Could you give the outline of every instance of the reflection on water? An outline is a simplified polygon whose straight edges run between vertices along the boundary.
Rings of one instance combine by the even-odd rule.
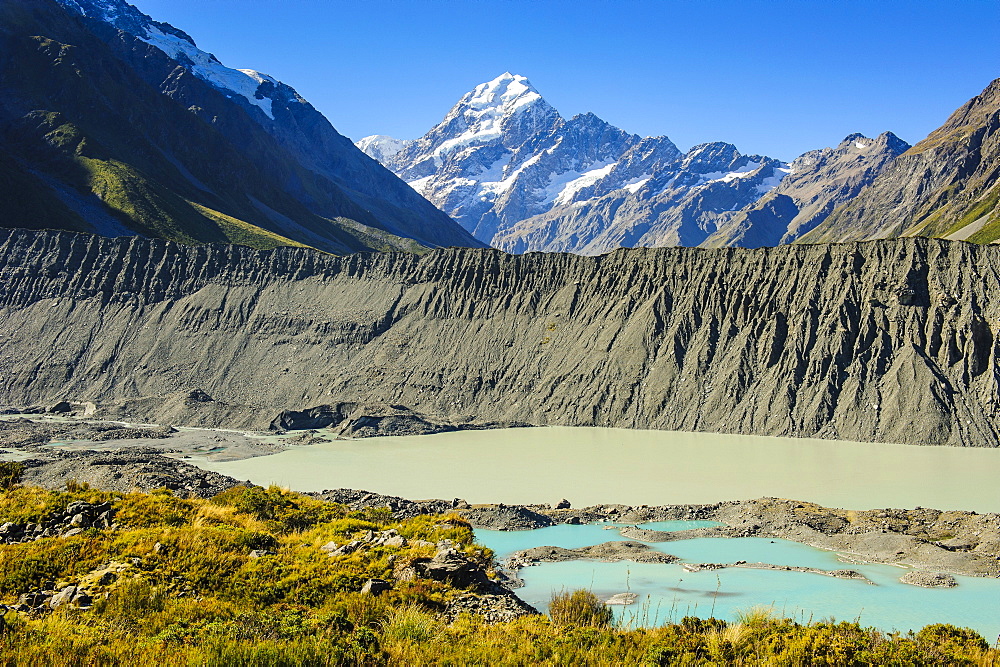
[[[211,463],[192,461],[205,468],[262,484],[275,483],[305,491],[353,487],[410,498],[464,498],[472,502],[539,503],[568,498],[577,506],[601,503],[650,504],[704,503],[769,496],[806,500],[830,506],[858,509],[918,506],[991,512],[1000,511],[1000,494],[994,481],[1000,477],[1000,449],[933,447],[699,433],[590,428],[550,427],[457,432],[423,436],[388,437],[323,443],[248,460]]]
[[[585,588],[605,599],[621,592],[639,593],[637,604],[613,608],[621,623],[634,626],[652,626],[694,615],[736,620],[738,613],[759,605],[771,608],[775,614],[804,622],[823,619],[854,620],[889,631],[917,630],[930,623],[943,622],[974,628],[990,640],[1000,632],[1000,619],[996,615],[996,600],[1000,598],[1000,579],[956,577],[960,586],[950,589],[925,589],[898,582],[904,570],[896,566],[844,564],[835,553],[789,541],[760,538],[700,538],[649,545],[655,549],[681,557],[681,562],[673,564],[612,563],[580,561],[534,565],[519,572],[526,585],[516,591],[526,601],[544,611],[553,592]],[[518,549],[549,545],[569,548],[621,539],[617,533],[592,526],[562,526],[559,534],[548,529],[516,532]],[[685,572],[683,562],[731,563],[740,560],[831,570],[850,568],[860,572],[876,585],[811,573],[733,568]],[[476,530],[477,540],[499,553],[510,554],[510,532]],[[662,528],[658,530],[683,530],[683,526]]]

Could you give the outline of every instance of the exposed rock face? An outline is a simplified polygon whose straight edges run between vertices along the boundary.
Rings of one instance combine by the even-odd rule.
[[[53,513],[37,524],[20,524],[8,522],[0,526],[0,544],[10,544],[33,541],[49,537],[70,536],[77,534],[88,528],[101,529],[109,528],[113,522],[115,511],[110,502],[96,504],[77,501],[72,503],[64,510]]]
[[[853,245],[707,250],[676,248],[621,250],[603,257],[533,254],[513,257],[493,250],[449,249],[427,255],[381,254],[333,257],[304,249],[252,250],[240,247],[189,247],[162,241],[16,231],[0,231],[0,405],[52,405],[63,400],[93,401],[99,414],[136,422],[266,428],[284,411],[302,411],[318,405],[377,403],[403,407],[442,423],[513,422],[691,430],[930,444],[997,446],[996,322],[1000,319],[1000,248],[924,239],[900,239]]]
[[[850,200],[869,184],[900,154],[911,146],[888,131],[872,140],[859,134],[848,135],[837,147],[807,152],[789,164],[790,173],[773,189],[752,205],[744,208],[703,243],[702,247],[752,247],[775,246],[794,241],[824,221],[836,207]]]
[[[1000,237],[1000,117],[1000,79],[996,79],[980,94],[955,111],[947,122],[898,158],[852,201],[837,210],[822,224],[801,239],[807,242],[830,241],[848,241],[899,236],[931,236],[987,243]]]
[[[450,600],[441,615],[447,622],[453,622],[462,614],[478,615],[487,623],[504,623],[526,615],[536,615],[540,613],[533,607],[524,602],[514,594],[487,594],[483,595],[465,594]]]

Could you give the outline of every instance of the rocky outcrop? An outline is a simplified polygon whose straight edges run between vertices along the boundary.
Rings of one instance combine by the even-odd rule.
[[[528,530],[553,525],[552,519],[530,508],[519,506],[511,506],[501,505],[480,506],[462,510],[462,515],[473,527],[494,530]]]
[[[68,233],[0,231],[0,405],[53,405],[62,400],[91,401],[100,417],[132,422],[267,429],[278,416],[321,406],[376,404],[401,407],[431,423],[478,425],[519,423],[690,430],[908,443],[996,446],[999,403],[995,322],[1000,321],[1000,249],[925,239],[901,239],[851,245],[705,250],[678,248],[620,250],[600,258],[546,253],[514,256],[491,250],[448,249],[424,255],[380,254],[333,257],[305,249],[252,250],[238,246],[192,247],[157,240],[109,239]]]
[[[916,571],[909,571],[900,578],[901,582],[917,586],[928,588],[951,588],[958,585],[954,577],[949,574],[932,572]]]
[[[848,241],[899,236],[931,236],[987,243],[1000,238],[1000,181],[997,177],[1000,166],[1000,79],[996,79],[980,94],[955,111],[942,126],[900,156],[851,201],[835,211],[821,224],[801,238],[803,242]]]
[[[529,605],[513,594],[486,594],[482,595],[466,594],[450,599],[441,615],[446,622],[454,622],[460,615],[465,614],[480,616],[485,622],[491,624],[508,622],[520,617],[539,613],[535,608]]]
[[[115,511],[110,502],[100,503],[91,503],[76,501],[68,505],[65,510],[55,512],[38,523],[16,523],[10,522],[0,525],[0,544],[10,544],[33,541],[51,537],[70,537],[80,533],[89,528],[102,529],[110,527],[113,523]]]
[[[441,514],[451,512],[458,508],[468,507],[464,500],[458,499],[452,501],[436,500],[415,501],[393,496],[387,496],[362,490],[344,489],[326,490],[320,493],[309,494],[322,500],[336,502],[347,506],[354,510],[383,507],[389,508],[395,519],[400,520],[423,514]]]
[[[48,449],[31,453],[33,457],[23,461],[22,483],[52,489],[63,488],[68,483],[87,484],[95,488],[111,491],[128,492],[136,489],[147,491],[165,488],[181,496],[211,497],[225,490],[249,482],[240,482],[224,475],[203,470],[192,465],[164,455],[157,450],[135,447],[116,451],[64,451]]]
[[[537,610],[521,600],[504,584],[490,576],[489,563],[482,556],[484,552],[477,550],[471,558],[450,540],[442,540],[436,543],[419,540],[411,542],[400,536],[395,529],[378,532],[370,531],[356,539],[341,545],[331,542],[319,548],[333,559],[379,547],[399,548],[409,546],[433,550],[433,557],[402,558],[393,568],[393,579],[397,582],[408,582],[423,579],[440,582],[462,590],[459,594],[450,598],[441,611],[441,618],[451,623],[463,614],[479,615],[488,623],[504,622],[524,615],[537,614]],[[393,588],[395,582],[371,578],[360,588],[363,594],[378,595]],[[393,554],[390,564],[397,558]]]
[[[513,570],[536,563],[559,562],[574,560],[599,560],[605,562],[617,562],[625,560],[642,563],[672,563],[678,561],[677,557],[654,550],[645,544],[629,541],[618,541],[571,549],[552,546],[541,546],[515,552],[506,560],[506,566]]]

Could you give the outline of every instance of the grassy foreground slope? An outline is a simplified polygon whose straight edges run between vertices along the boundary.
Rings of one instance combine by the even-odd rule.
[[[488,624],[480,616],[443,614],[455,600],[471,595],[453,582],[399,575],[433,553],[435,544],[447,539],[463,557],[489,571],[492,553],[475,544],[468,524],[453,516],[420,516],[402,521],[393,519],[387,508],[359,511],[278,489],[236,487],[209,500],[177,498],[165,492],[117,494],[76,487],[62,493],[15,485],[0,474],[0,525],[44,523],[47,517],[68,515],[78,503],[114,507],[111,526],[62,531],[64,535],[0,545],[0,602],[12,608],[44,587],[57,590],[74,585],[89,592],[90,599],[72,602],[66,597],[51,610],[8,611],[0,624],[0,665],[182,664],[296,665],[301,664],[862,664],[1000,664],[1000,653],[973,631],[937,624],[907,636],[889,635],[851,623],[799,624],[750,610],[738,624],[692,618],[656,629],[613,628],[585,592],[562,598],[571,603],[552,618],[529,614],[508,622]],[[332,540],[340,544],[394,528],[404,540],[333,556],[320,548]],[[386,579],[391,587],[378,596],[359,591],[369,578]]]

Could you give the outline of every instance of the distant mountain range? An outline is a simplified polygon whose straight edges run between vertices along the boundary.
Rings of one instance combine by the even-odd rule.
[[[453,221],[375,161],[363,154],[292,88],[263,73],[227,68],[178,28],[155,21],[121,0],[21,0],[0,3],[0,225],[8,227],[58,228],[116,235],[136,234],[191,243],[232,242],[261,247],[303,245],[334,253],[358,251],[481,245]]]
[[[598,254],[623,246],[759,247],[799,242],[834,242],[917,235],[990,242],[1000,238],[1000,79],[954,113],[945,124],[913,148],[889,132],[871,138],[852,133],[834,147],[811,151],[788,163],[763,155],[742,155],[732,143],[712,142],[682,152],[666,137],[641,137],[616,128],[590,113],[564,119],[523,76],[505,73],[465,94],[439,124],[414,141],[376,135],[352,143],[292,88],[261,72],[227,68],[180,29],[154,20],[122,0],[19,0],[0,4],[0,226],[55,229],[165,238],[186,243],[237,243],[261,248],[297,244],[333,253],[490,245],[509,252],[552,251]]]
[[[908,145],[889,133],[874,140],[852,134],[837,148],[811,152],[788,164],[767,156],[741,154],[734,145],[721,142],[701,144],[683,154],[667,137],[640,137],[616,128],[590,113],[564,120],[522,76],[506,73],[464,95],[439,124],[417,140],[403,141],[379,135],[362,139],[357,146],[382,162],[485,243],[513,252],[540,250],[598,254],[621,246],[776,245],[780,240],[791,241],[815,227],[837,205],[852,196]],[[786,180],[795,184],[781,189]]]
[[[630,135],[589,113],[564,120],[522,76],[506,73],[464,95],[439,124],[419,139],[406,141],[380,135],[360,139],[357,146],[386,165],[485,243],[510,252],[557,251],[597,254],[622,246],[760,247],[799,242],[833,242],[907,235],[937,236],[988,242],[1000,237],[998,174],[1000,159],[997,136],[1000,84],[995,82],[915,148],[888,131],[874,138],[852,133],[834,147],[810,151],[787,164],[766,156],[740,154],[734,145],[719,142],[699,145],[684,154],[667,138]]]

